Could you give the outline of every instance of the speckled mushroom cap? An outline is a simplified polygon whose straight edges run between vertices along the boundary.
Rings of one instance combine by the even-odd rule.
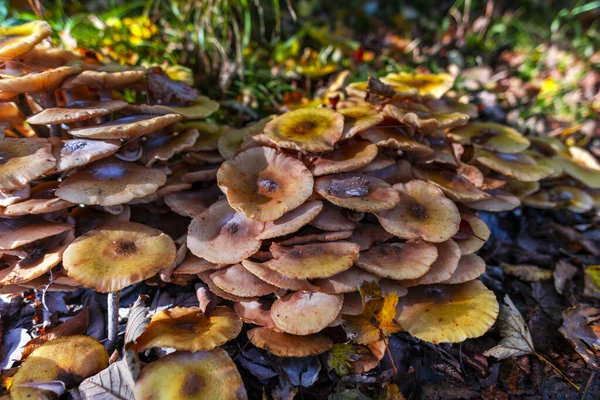
[[[361,252],[359,258],[354,263],[359,267],[379,276],[396,280],[415,279],[425,275],[438,257],[437,249],[435,245],[421,241],[414,241],[405,243],[381,244],[374,246],[365,252]]]
[[[446,113],[440,112],[411,110],[400,108],[392,104],[387,104],[383,110],[385,116],[392,118],[405,125],[413,127],[417,129],[429,130],[440,129],[446,129],[459,127],[465,125],[468,121],[469,117],[468,115],[456,112]]]
[[[121,118],[117,120],[94,126],[88,127],[76,128],[69,130],[70,134],[77,137],[95,139],[118,139],[131,140],[143,135],[158,131],[181,120],[181,116],[177,114],[167,114],[158,116],[146,115],[141,115]]]
[[[275,301],[271,309],[271,314],[277,328],[284,332],[296,335],[309,335],[320,331],[325,328],[336,319],[342,308],[343,302],[343,295],[339,294],[329,294],[310,292],[296,292],[285,296]]]
[[[403,286],[408,287],[420,285],[425,285],[443,282],[451,278],[458,267],[461,256],[461,252],[459,246],[452,240],[448,240],[444,242],[436,244],[438,252],[438,257],[426,274],[416,279],[399,281]]]
[[[250,329],[247,333],[250,342],[257,347],[267,350],[272,354],[281,357],[304,357],[321,354],[329,350],[333,345],[333,341],[326,336],[321,334],[302,335],[294,335],[283,332],[278,332],[268,328],[262,327]]]
[[[246,400],[247,396],[242,379],[235,364],[224,349],[218,348],[208,352],[176,352],[168,355],[146,366],[142,371],[135,385],[134,391],[136,400],[144,400],[176,398],[182,400],[201,400],[205,399],[218,400]]]
[[[147,140],[142,147],[143,147],[143,154],[141,161],[145,166],[149,167],[157,162],[170,160],[174,156],[193,146],[199,136],[199,132],[194,129],[189,129],[178,133],[179,134],[161,133],[155,133],[148,135]]]
[[[529,140],[514,129],[504,125],[488,122],[473,122],[465,126],[453,129],[449,134],[450,137],[462,144],[471,144],[492,151],[496,151],[506,153],[518,153],[528,148],[530,144]]]
[[[5,219],[0,219],[0,250],[7,250],[16,249],[27,244],[52,236],[57,235],[72,229],[72,225],[65,223],[56,222],[34,217],[26,216],[25,217]]]
[[[441,283],[450,284],[458,284],[474,280],[484,273],[486,268],[486,263],[481,257],[475,254],[470,254],[468,255],[463,255],[460,259],[457,267],[451,277],[443,282]]]
[[[432,153],[433,151],[430,147],[418,141],[412,137],[400,126],[395,121],[392,123],[383,123],[384,126],[375,126],[359,133],[360,137],[369,141],[381,148],[389,148],[396,149],[420,155],[427,155]]]
[[[28,118],[27,122],[31,124],[40,124],[44,125],[51,124],[69,123],[87,120],[110,114],[120,110],[127,106],[127,102],[120,100],[112,101],[76,101],[68,104],[63,107],[48,108]]]
[[[128,286],[149,278],[170,265],[175,259],[176,247],[173,241],[169,236],[158,230],[142,224],[129,222],[106,224],[79,237],[66,249],[63,255],[63,266],[70,277],[88,287],[104,293],[120,290]]]
[[[351,268],[328,278],[322,278],[314,280],[313,284],[318,287],[318,290],[323,293],[348,293],[357,291],[359,285],[366,281],[378,281],[382,278],[376,275],[356,267]]]
[[[80,139],[72,139],[64,140],[55,137],[48,139],[52,145],[52,153],[56,160],[56,171],[60,172],[86,165],[99,159],[107,157],[117,152],[120,147],[120,142],[115,140],[111,141],[92,140]]]
[[[271,305],[270,302],[250,301],[242,301],[234,303],[234,310],[244,323],[249,323],[271,329],[277,329],[271,317],[271,313],[270,309]]]
[[[11,60],[31,50],[45,38],[50,36],[52,32],[50,25],[44,21],[32,21],[24,24],[12,27],[0,27],[0,61],[4,61]]]
[[[292,290],[316,291],[319,289],[306,279],[288,277],[270,266],[270,262],[259,263],[248,260],[244,260],[242,264],[249,272],[266,282],[281,289]]]
[[[32,180],[41,176],[56,166],[56,160],[52,154],[50,143],[45,139],[29,138],[25,139],[5,138],[0,140],[0,190],[16,190],[21,189]]]

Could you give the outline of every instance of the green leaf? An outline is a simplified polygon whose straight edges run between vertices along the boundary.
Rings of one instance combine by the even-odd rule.
[[[365,355],[369,353],[367,349],[349,343],[347,344],[338,344],[334,345],[328,356],[327,363],[329,367],[335,371],[337,375],[342,376],[349,375],[352,371],[352,362],[358,360]]]

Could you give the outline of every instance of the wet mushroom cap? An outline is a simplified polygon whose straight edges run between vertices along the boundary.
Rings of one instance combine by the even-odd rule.
[[[32,21],[24,24],[12,27],[0,27],[0,61],[4,61],[11,60],[29,51],[44,39],[52,34],[52,29],[48,23],[44,21]]]
[[[199,400],[207,399],[216,400],[245,400],[247,397],[243,382],[235,364],[224,349],[218,348],[208,352],[175,352],[147,365],[142,371],[134,387],[135,400],[143,400],[162,399]]]
[[[528,148],[530,144],[529,140],[514,129],[500,124],[488,122],[474,122],[462,127],[453,129],[449,134],[450,137],[462,144],[471,144],[488,150],[506,153],[518,153]]]
[[[378,153],[378,149],[376,145],[364,140],[359,140],[344,145],[335,150],[319,155],[317,159],[311,163],[310,169],[314,176],[319,176],[356,170],[370,163],[374,160]]]
[[[287,235],[296,232],[301,228],[313,220],[321,211],[323,207],[323,202],[316,200],[308,201],[291,211],[289,211],[277,219],[266,223],[264,231],[256,238],[263,240]]]
[[[333,346],[333,341],[325,335],[319,334],[313,334],[304,336],[275,331],[264,327],[260,327],[252,329],[247,332],[248,337],[251,343],[257,347],[267,350],[272,354],[279,357],[305,357],[318,355],[327,351]]]
[[[85,286],[103,293],[117,291],[135,283],[145,280],[171,265],[175,259],[176,247],[172,239],[161,231],[142,224],[128,222],[106,224],[79,237],[66,249],[63,255],[63,265],[69,276]]]
[[[237,337],[242,330],[242,323],[239,317],[230,307],[218,306],[208,314],[204,314],[199,307],[175,307],[157,312],[152,318],[150,323],[146,326],[145,330],[136,341],[136,348],[138,352],[155,347],[172,348],[182,351],[210,351]]]
[[[77,137],[95,139],[116,139],[131,140],[136,138],[162,129],[181,120],[181,116],[177,114],[168,114],[159,116],[145,115],[141,115],[121,118],[117,120],[108,122],[94,126],[70,129],[69,134]]]
[[[278,287],[271,285],[255,276],[240,264],[221,269],[210,274],[212,280],[216,286],[225,291],[234,295],[242,297],[247,297],[264,296],[276,291]]]
[[[335,143],[341,139],[344,126],[344,118],[341,114],[326,108],[302,108],[297,110],[289,112],[277,117],[265,125],[264,133],[275,143],[281,147],[300,151],[311,152],[316,152],[332,150]]]
[[[400,200],[399,192],[386,182],[377,178],[362,174],[348,173],[342,174],[330,175],[318,178],[315,182],[315,190],[322,196],[330,202],[341,207],[356,211],[367,212],[379,212],[393,208]]]
[[[304,203],[312,195],[313,185],[313,176],[301,161],[279,153],[274,149],[266,147],[255,147],[247,150],[222,164],[217,174],[217,181],[220,188],[226,195],[229,202],[232,207],[242,212],[249,218],[265,222],[272,221],[280,217],[287,212],[294,209]]]
[[[366,251],[361,253],[355,264],[359,267],[379,276],[396,280],[415,279],[425,275],[438,257],[437,249],[435,245],[421,241],[414,242],[387,244],[379,244]]]
[[[16,190],[21,189],[32,180],[37,178],[53,168],[56,164],[56,160],[52,154],[50,143],[45,139],[39,139],[29,138],[25,139],[5,138],[0,140],[0,190]]]
[[[74,122],[92,119],[113,113],[127,107],[127,102],[120,100],[113,101],[78,101],[70,103],[63,107],[52,108],[48,108],[28,118],[27,122],[31,124],[43,125],[64,123],[68,124]]]
[[[434,343],[450,342],[457,343],[467,339],[482,336],[495,323],[499,310],[499,305],[493,292],[487,289],[482,282],[476,280],[457,285],[433,285],[411,288],[406,296],[399,299],[396,320],[409,334],[423,340]]]
[[[296,292],[287,295],[275,301],[272,306],[271,310],[271,314],[277,328],[284,332],[296,335],[309,335],[320,331],[325,328],[336,319],[342,308],[343,302],[343,295],[339,294],[329,294],[309,292]]]
[[[111,141],[92,140],[80,139],[62,140],[59,138],[49,138],[52,145],[52,153],[56,160],[56,171],[61,172],[73,168],[81,167],[99,159],[107,157],[117,152],[120,147],[120,142],[115,140]]]

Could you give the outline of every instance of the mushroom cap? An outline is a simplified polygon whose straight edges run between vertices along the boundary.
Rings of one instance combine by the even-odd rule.
[[[231,207],[242,212],[249,218],[265,222],[272,221],[280,217],[287,212],[294,209],[306,201],[312,193],[313,187],[313,178],[310,172],[301,161],[284,155],[269,147],[257,147],[246,150],[222,164],[217,174],[217,181],[220,188],[226,195]]]
[[[111,206],[126,203],[134,199],[146,196],[155,192],[158,188],[166,183],[166,173],[161,169],[149,169],[134,163],[125,162],[112,157],[100,160],[71,175],[60,184],[56,192],[56,196],[75,203],[94,205]]]
[[[165,105],[154,105],[142,104],[133,106],[130,109],[138,113],[154,115],[174,114],[178,114],[182,116],[184,120],[202,119],[208,117],[219,109],[219,103],[204,96],[198,96],[189,106]]]
[[[356,267],[351,268],[328,278],[323,278],[317,279],[312,283],[319,288],[319,292],[326,293],[346,293],[358,291],[358,286],[365,281],[378,281],[382,278],[378,276]]]
[[[221,297],[224,299],[230,300],[235,302],[240,301],[255,301],[259,299],[258,297],[240,297],[229,293],[221,289],[215,285],[210,276],[211,272],[210,271],[206,271],[198,274],[199,279],[206,284],[211,292],[217,296]]]
[[[241,301],[234,304],[234,310],[243,322],[253,324],[271,329],[277,329],[271,317],[270,304],[262,303],[258,301]]]
[[[308,201],[293,210],[289,211],[277,219],[266,223],[264,231],[256,238],[264,240],[284,236],[296,232],[301,228],[310,222],[320,213],[323,208],[323,201],[314,200],[312,201]]]
[[[146,76],[146,71],[143,69],[138,69],[136,70],[112,71],[92,70],[87,70],[65,81],[61,87],[64,89],[71,89],[80,86],[86,86],[97,89],[124,88],[135,84],[143,80]]]
[[[178,275],[197,274],[202,273],[208,271],[214,271],[223,267],[217,264],[211,263],[188,252],[183,261],[177,267],[173,272],[174,275]]]
[[[28,118],[27,122],[31,124],[43,125],[64,123],[68,124],[74,122],[88,120],[113,113],[127,107],[127,102],[120,100],[115,100],[111,101],[76,101],[62,107],[48,108]]]
[[[27,139],[5,138],[0,140],[0,190],[16,190],[21,189],[32,180],[37,178],[53,168],[56,164],[56,160],[52,154],[50,143],[45,139],[25,138]]]
[[[0,219],[0,250],[12,250],[41,239],[60,234],[73,228],[71,224],[55,222],[31,217],[20,217],[22,218]]]
[[[394,293],[400,297],[404,296],[408,293],[408,289],[404,286],[404,282],[409,282],[407,281],[400,281],[384,278],[378,282],[381,292],[384,297],[391,293]],[[362,298],[361,300],[361,306],[362,304]],[[362,312],[362,307],[361,310]]]
[[[379,113],[375,107],[367,103],[339,109],[338,112],[344,116],[344,126],[342,139],[348,139],[363,131],[372,127],[382,122],[384,117]]]
[[[13,217],[34,214],[41,214],[59,211],[74,206],[74,204],[65,200],[55,197],[54,196],[54,192],[58,185],[58,181],[47,181],[35,186],[31,191],[31,198],[8,206],[2,211],[1,210],[0,215]]]
[[[327,278],[350,268],[357,257],[359,250],[359,246],[349,242],[339,241],[337,242],[331,242],[292,246],[280,246],[274,242],[271,246],[270,249],[275,259],[268,261],[268,268],[272,269],[290,278],[304,279]]]
[[[242,213],[236,211],[225,201],[220,201],[210,206],[206,211],[193,219],[189,226],[187,243],[190,251],[195,255],[217,264],[233,264],[241,262],[259,250],[262,242],[255,238],[264,230],[264,223],[246,218]]]
[[[315,190],[322,196],[330,202],[338,206],[356,211],[367,212],[379,212],[393,208],[400,201],[400,197],[397,191],[385,181],[364,174],[348,173],[342,174],[330,175],[318,178],[315,182]]]
[[[303,335],[305,336],[289,334],[284,332],[278,332],[268,328],[262,327],[250,329],[247,333],[250,342],[257,347],[267,350],[274,355],[280,357],[304,357],[318,355],[331,349],[333,345],[333,341],[325,335],[319,334]]]
[[[264,131],[271,141],[277,144],[279,147],[308,152],[316,152],[332,150],[335,143],[341,139],[344,127],[344,117],[339,113],[327,108],[302,108],[297,110],[286,113],[275,118],[266,124]]]
[[[391,73],[382,78],[381,81],[390,85],[404,85],[416,89],[421,96],[425,96],[429,95],[435,98],[440,98],[449,90],[453,87],[455,79],[453,76],[447,73],[431,74],[413,73],[401,72],[399,73]]]
[[[205,399],[218,400],[245,400],[247,397],[243,382],[235,364],[224,349],[218,348],[208,352],[175,352],[147,365],[142,371],[134,387],[135,399],[140,400],[163,399],[176,398],[182,400],[201,400]]]
[[[216,185],[195,190],[178,192],[169,194],[164,197],[164,201],[172,211],[180,215],[192,218],[198,216],[203,212],[208,209],[209,206],[216,202],[218,198],[222,193]]]
[[[347,239],[352,235],[353,231],[349,230],[345,231],[339,231],[335,232],[327,231],[316,233],[301,235],[297,235],[281,241],[277,241],[278,244],[282,246],[287,246],[308,244],[318,242],[332,242]]]
[[[533,158],[523,154],[494,153],[484,150],[478,149],[475,154],[475,160],[480,164],[509,177],[525,182],[536,181],[548,177],[554,173],[553,169],[545,166],[538,165]]]
[[[311,164],[310,169],[314,176],[319,176],[351,171],[355,170],[369,164],[374,160],[378,153],[378,149],[376,145],[366,140],[357,140],[344,145],[332,151],[321,154]]]
[[[494,324],[499,312],[499,305],[493,292],[487,289],[483,283],[476,280],[457,285],[429,285],[422,287],[410,288],[407,295],[399,299],[396,320],[408,333],[422,340],[434,343],[449,342],[455,343],[481,336]]]
[[[360,133],[359,136],[371,142],[379,147],[397,149],[411,153],[415,153],[421,155],[429,155],[434,151],[428,146],[419,142],[413,138],[400,126],[375,126]]]
[[[439,112],[409,110],[397,107],[392,104],[388,104],[384,107],[383,112],[384,116],[392,118],[403,124],[419,129],[425,130],[444,129],[454,128],[465,125],[469,119],[468,115],[456,112],[447,113]]]
[[[595,202],[593,197],[582,189],[572,186],[561,185],[550,188],[548,192],[550,199],[551,199],[562,205],[571,211],[577,213],[584,213],[590,211],[594,206]]]
[[[489,122],[474,122],[465,126],[454,129],[449,133],[450,137],[462,144],[472,144],[487,150],[508,153],[518,153],[528,148],[530,144],[529,140],[513,128],[500,124]]]
[[[229,159],[233,158],[240,149],[245,140],[246,130],[244,129],[234,129],[230,128],[225,130],[223,134],[218,141],[218,151],[225,159]]]
[[[118,151],[120,147],[120,142],[115,140],[111,141],[91,140],[82,139],[62,140],[59,138],[50,138],[49,140],[52,145],[52,153],[56,160],[56,172],[61,172],[73,168],[81,167],[99,159],[107,157]]]
[[[361,268],[382,277],[398,280],[415,279],[425,275],[438,257],[438,252],[435,245],[421,241],[415,241],[413,242],[386,244],[379,244],[366,251],[361,253],[355,264]]]
[[[486,199],[492,197],[488,194],[475,186],[463,176],[447,170],[439,170],[421,167],[413,167],[412,171],[416,178],[427,181],[439,187],[449,199],[456,201],[467,202],[471,202]]]
[[[318,288],[305,279],[291,278],[270,267],[270,262],[258,263],[249,260],[245,260],[241,263],[248,271],[262,280],[272,285],[282,289],[291,290],[316,291],[319,289]]]
[[[384,168],[368,172],[367,171],[367,175],[371,176],[376,177],[385,181],[392,185],[398,183],[405,183],[415,178],[412,171],[411,163],[404,159],[400,159],[393,164]]]
[[[451,277],[443,282],[446,284],[458,284],[474,280],[485,272],[486,264],[482,258],[475,254],[469,254],[461,257],[458,263],[458,265]]]
[[[319,214],[310,222],[310,225],[322,230],[331,231],[339,231],[352,230],[357,227],[357,223],[347,218],[343,213],[343,209],[328,202],[324,202],[323,207]]]
[[[192,165],[189,169],[189,171],[182,175],[181,180],[188,183],[205,182],[211,182],[216,181],[219,165]],[[219,190],[220,194],[222,192]]]
[[[76,128],[69,130],[70,134],[77,137],[96,139],[118,139],[131,140],[143,135],[158,131],[181,120],[181,116],[177,114],[167,114],[158,116],[146,115],[142,115],[126,117],[94,126],[88,127]]]
[[[236,296],[243,297],[250,297],[265,296],[278,290],[278,287],[272,285],[260,279],[255,275],[250,272],[240,264],[235,265],[218,270],[210,274],[210,277],[216,286],[225,291]]]
[[[10,390],[11,399],[18,400],[44,398],[49,392],[36,388],[20,386],[21,384],[32,383],[39,383],[59,380],[65,383],[67,389],[71,389],[84,379],[99,372],[108,366],[108,355],[102,344],[92,337],[80,335],[59,337],[46,342],[32,351],[12,378]]]
[[[488,194],[492,197],[477,201],[467,203],[468,207],[474,210],[479,210],[491,212],[500,212],[513,210],[521,205],[521,200],[517,197],[500,189],[489,190]]]
[[[419,278],[411,280],[405,280],[401,281],[402,286],[408,287],[420,285],[424,285],[444,282],[451,278],[458,267],[461,256],[461,251],[457,244],[452,240],[448,240],[444,242],[436,244],[438,252],[438,257],[432,265],[427,273]]]
[[[177,350],[194,352],[201,351],[210,351],[237,337],[242,330],[242,322],[236,313],[231,308],[223,306],[217,306],[208,315],[203,313],[200,307],[175,307],[157,312],[146,327],[144,332],[140,335],[136,342],[136,350],[141,351],[155,347],[173,348]]]
[[[65,251],[63,255],[63,265],[69,276],[85,286],[104,293],[117,291],[135,283],[148,279],[160,271],[170,266],[175,259],[176,247],[173,241],[169,236],[158,230],[145,225],[131,222],[117,222],[104,225],[77,238]]]
[[[316,333],[322,330],[335,320],[342,308],[344,296],[340,294],[329,294],[313,292],[295,292],[287,295],[275,301],[272,306],[271,310],[271,314],[277,328],[284,332],[296,335],[308,335]]]
[[[587,186],[596,189],[600,188],[600,173],[595,169],[591,168],[588,166],[577,162],[574,159],[558,155],[551,159],[556,161],[566,174]]]
[[[74,67],[64,66],[55,69],[39,72],[35,72],[16,77],[5,77],[5,79],[0,79],[0,92],[25,93],[47,93],[56,89],[65,78],[80,71],[80,67]]]
[[[537,192],[540,188],[539,182],[525,182],[514,180],[509,180],[505,185],[501,186],[502,190],[507,192],[522,199],[532,194]]]
[[[6,207],[19,202],[27,199],[30,195],[30,185],[26,184],[22,189],[10,190],[0,190],[0,207]]]
[[[82,56],[71,51],[59,48],[55,48],[47,47],[45,43],[39,43],[26,53],[23,54],[17,58],[25,71],[30,72],[38,71],[67,65],[71,65],[77,62],[81,62],[85,61]]]
[[[143,146],[143,155],[140,161],[147,167],[151,167],[156,161],[167,161],[177,154],[193,146],[199,135],[198,131],[194,129],[187,129],[175,135],[167,133],[158,133],[150,134]]]
[[[12,27],[0,27],[0,61],[6,61],[11,60],[29,51],[44,39],[52,34],[52,29],[48,23],[44,21],[32,21],[24,24]]]
[[[202,121],[186,121],[184,122],[180,122],[175,125],[175,131],[181,131],[187,129],[196,129],[200,134],[194,145],[188,150],[193,152],[204,151],[218,150],[218,140],[229,127],[225,125],[219,125]]]
[[[400,201],[393,209],[377,213],[377,217],[382,227],[391,234],[404,239],[416,239],[420,238],[426,241],[437,243],[443,242],[451,238],[458,232],[461,219],[458,209],[453,201],[445,197],[441,189],[430,183],[419,180],[413,180],[403,184],[397,184],[393,186],[400,194]]]
[[[394,236],[388,232],[379,224],[375,224],[359,223],[357,228],[353,232],[352,236],[347,240],[360,246],[360,251],[364,251],[369,249],[377,243],[384,242],[392,238]]]
[[[461,212],[461,226],[457,235],[453,239],[459,247],[462,255],[466,255],[471,254],[482,248],[485,243],[489,238],[491,233],[490,229],[484,221],[476,215],[468,212]],[[464,224],[469,225],[462,230]]]

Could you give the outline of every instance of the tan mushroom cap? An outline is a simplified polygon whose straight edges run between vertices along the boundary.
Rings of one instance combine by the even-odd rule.
[[[427,181],[439,187],[449,199],[456,201],[467,202],[471,202],[486,199],[492,197],[488,194],[475,186],[467,179],[463,176],[447,170],[439,170],[422,167],[413,167],[412,171],[416,178]]]
[[[218,348],[208,352],[175,352],[147,365],[142,371],[134,387],[135,399],[140,400],[165,399],[196,400],[210,399],[215,400],[245,400],[247,397],[243,382],[235,364],[224,349]]]
[[[425,96],[429,95],[435,98],[440,98],[449,90],[453,87],[455,79],[453,76],[447,73],[432,74],[414,73],[401,72],[399,73],[391,73],[382,78],[381,77],[382,82],[392,85],[404,85],[416,89],[421,96]]]
[[[82,86],[86,86],[97,89],[124,88],[140,82],[146,77],[146,70],[138,69],[140,70],[132,70],[109,72],[111,71],[90,70],[86,70],[64,82],[61,87],[64,89],[70,89]]]
[[[49,140],[52,145],[52,153],[56,160],[56,172],[61,172],[73,168],[81,167],[99,159],[107,157],[117,152],[120,147],[120,142],[115,140],[111,141],[92,140],[80,139],[61,140],[60,138],[50,138]]]
[[[194,145],[188,150],[193,152],[218,150],[218,140],[229,127],[225,125],[219,125],[202,121],[186,121],[184,122],[180,122],[175,125],[175,131],[181,131],[187,129],[195,129],[199,131],[199,136]]]
[[[53,168],[56,164],[56,160],[51,153],[51,144],[45,139],[39,139],[29,138],[23,139],[5,138],[0,140],[0,190],[16,190],[21,189],[32,180],[37,178]]]
[[[600,188],[600,175],[599,171],[586,165],[579,163],[574,159],[560,155],[553,158],[563,170],[565,174],[566,174],[587,186],[596,189]]]
[[[176,247],[173,241],[169,236],[158,230],[145,225],[131,222],[124,223],[116,223],[106,224],[79,237],[67,248],[63,255],[63,265],[69,276],[86,286],[102,293],[117,291],[135,283],[145,280],[171,265],[175,259]]]
[[[244,260],[242,264],[248,271],[262,280],[281,289],[303,291],[317,291],[318,288],[305,279],[291,278],[270,267],[270,262],[259,263],[248,260]]]
[[[391,293],[395,293],[400,297],[404,296],[408,293],[408,289],[402,284],[406,281],[399,281],[386,278],[382,278],[378,283],[381,290],[383,297]],[[362,305],[362,297],[361,299],[361,307]],[[362,312],[362,307],[361,310]]]
[[[54,212],[66,209],[74,205],[74,204],[65,200],[55,197],[54,196],[54,192],[58,185],[58,181],[49,181],[36,185],[31,191],[31,198],[12,205],[8,205],[0,214],[1,215],[12,217],[33,214],[40,214]]]
[[[400,201],[400,197],[397,191],[385,181],[364,174],[346,173],[342,174],[330,175],[318,178],[315,182],[315,190],[322,196],[330,202],[338,206],[356,211],[367,212],[379,212],[393,208]]]
[[[267,350],[273,355],[281,357],[304,357],[321,354],[331,349],[333,345],[333,341],[325,335],[319,334],[315,334],[302,336],[279,332],[263,327],[251,329],[247,333],[248,337],[251,343],[257,347]]]
[[[134,163],[125,162],[115,158],[105,158],[94,163],[75,173],[62,182],[56,192],[56,196],[75,203],[91,205],[113,206],[126,203],[136,198],[144,197],[153,193],[161,186],[166,183],[166,173],[161,169],[149,169]]]
[[[381,169],[372,171],[367,173],[367,175],[379,178],[389,183],[390,184],[405,183],[413,179],[415,179],[410,162],[404,159],[399,159],[394,164]]]
[[[312,201],[308,201],[291,211],[289,211],[277,219],[266,223],[264,231],[256,238],[264,240],[284,236],[296,232],[301,228],[310,222],[320,213],[323,208],[323,201],[314,200]]]
[[[74,122],[88,120],[107,115],[120,110],[127,106],[127,102],[120,100],[115,100],[111,101],[76,101],[66,105],[64,107],[48,108],[26,119],[28,123],[41,125],[67,123],[68,124]]]
[[[415,279],[425,275],[438,257],[438,252],[435,245],[421,241],[415,241],[414,242],[387,244],[379,244],[366,251],[361,253],[355,264],[359,267],[379,276],[396,280]]]
[[[141,161],[145,166],[150,167],[156,162],[161,161],[167,161],[177,154],[193,146],[199,135],[198,131],[194,129],[188,129],[177,134],[159,133],[150,134],[143,146],[143,154]]]
[[[166,183],[162,186],[158,188],[155,192],[149,195],[130,201],[129,204],[148,204],[156,201],[163,198],[163,197],[172,193],[177,193],[181,191],[187,190],[191,188],[192,184],[181,181],[181,175],[174,173],[167,177]]]
[[[347,293],[357,291],[359,285],[366,281],[373,281],[377,282],[381,279],[380,277],[356,267],[351,268],[328,278],[317,279],[312,283],[319,288],[319,292],[326,293]]]
[[[429,242],[440,243],[446,241],[451,238],[458,232],[461,219],[458,209],[453,201],[445,197],[441,189],[430,183],[419,180],[413,180],[403,184],[393,185],[400,192],[400,201],[393,209],[377,213],[377,217],[382,227],[391,234],[404,239],[422,239]]]
[[[0,61],[9,61],[29,51],[44,39],[52,34],[52,29],[48,23],[44,21],[32,21],[24,24],[12,27],[0,27]]]
[[[458,284],[474,280],[484,273],[486,269],[486,263],[482,258],[475,254],[469,254],[461,257],[458,265],[451,278],[447,279],[442,283],[449,284]]]
[[[10,390],[11,399],[19,400],[45,398],[49,392],[36,388],[20,386],[27,383],[40,383],[59,380],[65,383],[67,389],[71,389],[84,379],[99,372],[108,366],[108,355],[102,344],[92,337],[80,335],[59,337],[43,344],[31,352],[12,378]]]
[[[216,286],[225,291],[236,296],[243,297],[250,297],[265,296],[278,290],[278,287],[272,285],[260,279],[250,272],[240,264],[238,264],[218,270],[209,275]]]
[[[217,264],[211,263],[188,252],[184,259],[181,263],[173,272],[174,275],[183,275],[192,274],[196,275],[204,272],[217,270],[223,267]]]
[[[375,224],[359,223],[357,228],[353,232],[352,236],[347,240],[360,246],[360,251],[364,251],[369,249],[377,243],[381,243],[390,239],[394,236],[388,232],[379,224]]]
[[[22,189],[10,190],[0,190],[0,207],[6,207],[10,205],[14,204],[29,198],[30,194],[30,190],[31,188],[29,184],[26,184]]]
[[[20,76],[0,79],[0,92],[25,93],[47,93],[56,89],[65,78],[80,71],[80,67],[74,67],[64,66],[58,68],[41,72],[35,72]]]
[[[467,205],[470,209],[492,212],[500,212],[513,210],[521,205],[521,200],[517,197],[500,189],[489,190],[488,193],[490,197],[483,200],[467,203]]]
[[[167,105],[155,105],[141,104],[130,107],[130,109],[138,113],[154,115],[174,114],[178,114],[182,116],[184,120],[202,119],[208,117],[219,109],[219,103],[204,96],[198,96],[189,106]]]
[[[486,241],[489,239],[491,232],[488,226],[481,218],[474,214],[466,212],[461,212],[461,227],[453,239],[459,247],[462,255],[466,255],[471,254],[482,248]],[[464,224],[468,225],[463,229]]]
[[[368,164],[358,169],[354,170],[354,172],[361,173],[367,173],[376,171],[381,170],[396,164],[396,160],[384,154],[380,153]]]
[[[230,159],[234,157],[240,149],[245,140],[246,130],[244,129],[230,129],[225,130],[223,134],[218,141],[218,150],[221,155],[226,159]]]
[[[356,170],[370,163],[374,160],[378,153],[378,149],[376,145],[364,140],[357,140],[344,145],[335,150],[321,154],[315,160],[311,162],[310,169],[314,176],[319,176]]]
[[[458,246],[453,240],[448,240],[444,242],[436,244],[438,252],[438,257],[432,265],[427,273],[419,278],[411,280],[404,280],[399,282],[404,286],[408,287],[420,285],[425,285],[444,282],[451,278],[458,267],[461,256],[460,248]]]
[[[528,148],[530,144],[529,140],[513,128],[500,124],[488,122],[474,122],[462,127],[454,129],[449,133],[450,137],[462,144],[472,144],[487,150],[508,153],[518,153]]]
[[[222,193],[217,186],[210,186],[212,187],[202,188],[196,190],[176,192],[165,196],[164,201],[171,210],[176,213],[183,216],[194,218],[206,210],[211,205],[216,202],[218,198]]]
[[[217,164],[213,165],[193,165],[190,167],[188,172],[182,175],[181,180],[184,182],[192,183],[201,182],[212,182],[217,180],[217,174],[220,166]]]
[[[482,336],[495,323],[499,310],[498,302],[493,292],[487,289],[483,283],[476,280],[457,285],[429,285],[409,289],[408,295],[399,299],[396,320],[408,333],[422,340],[434,343],[448,342],[457,343],[467,339]]]
[[[255,238],[264,230],[264,223],[246,218],[242,213],[236,211],[225,201],[219,201],[211,206],[204,212],[192,220],[189,227],[187,243],[189,250],[195,255],[214,263],[223,264],[234,264],[246,259],[260,249],[261,240]]]
[[[204,282],[208,287],[209,291],[216,295],[225,299],[230,300],[235,302],[240,301],[255,301],[259,299],[259,297],[242,297],[231,294],[223,290],[216,286],[210,277],[211,271],[206,271],[198,274],[198,276],[202,282]]]
[[[448,113],[424,111],[409,110],[397,107],[393,104],[389,104],[384,107],[383,112],[384,116],[394,119],[403,124],[419,129],[427,130],[455,128],[466,124],[469,119],[468,115],[456,112]]]
[[[344,127],[342,137],[342,139],[348,139],[363,131],[381,123],[384,117],[371,105],[365,102],[364,104],[340,109],[337,111],[344,116]]]
[[[159,116],[141,115],[121,118],[117,120],[90,127],[77,128],[69,130],[70,134],[77,137],[96,139],[118,139],[131,140],[143,135],[158,131],[181,120],[181,116],[177,114],[168,114]]]
[[[336,206],[328,202],[324,202],[323,207],[319,214],[310,222],[310,225],[322,230],[331,231],[337,231],[352,230],[358,226],[356,222],[352,221],[345,216],[342,208]]]
[[[346,231],[339,231],[335,232],[327,231],[316,233],[312,233],[301,235],[297,235],[281,241],[277,241],[278,244],[282,246],[303,245],[318,242],[330,242],[342,240],[347,239],[352,235],[353,231],[348,230]]]
[[[292,246],[280,246],[275,243],[271,245],[270,249],[275,259],[268,262],[268,267],[290,278],[304,279],[327,278],[350,268],[357,257],[359,250],[359,246],[349,242],[340,241],[336,242],[331,242]]]
[[[341,114],[326,108],[303,108],[289,112],[277,117],[265,125],[264,133],[275,143],[281,147],[300,151],[313,152],[332,150],[334,145],[342,136],[344,125],[344,118]]]
[[[475,160],[480,164],[509,177],[522,181],[537,181],[553,174],[554,172],[551,168],[539,165],[537,165],[534,159],[526,155],[522,154],[494,153],[484,150],[478,149],[475,154]]]
[[[423,155],[431,154],[434,151],[428,146],[419,142],[413,138],[400,126],[390,126],[396,124],[392,122],[388,124],[384,122],[382,126],[375,126],[364,131],[359,134],[360,137],[367,140],[380,147],[397,149],[412,153]]]
[[[249,218],[264,222],[273,221],[302,204],[311,196],[313,188],[313,178],[310,172],[301,161],[284,155],[269,147],[255,147],[247,150],[222,164],[217,174],[218,185],[226,195],[229,202],[232,207],[242,212]]]
[[[270,305],[263,302],[255,301],[243,301],[234,303],[234,309],[237,314],[244,323],[249,323],[264,327],[271,329],[276,329],[275,323],[273,321],[271,316]]]
[[[272,317],[278,329],[284,332],[296,335],[308,335],[316,333],[322,330],[335,320],[342,308],[344,296],[340,294],[328,294],[312,292],[296,292],[287,295],[275,301],[272,306],[271,311]]]
[[[0,250],[12,250],[41,239],[60,234],[72,229],[72,225],[66,223],[62,223],[29,217],[20,217],[22,218],[0,219]]]
[[[175,307],[158,312],[152,317],[151,321],[136,341],[136,350],[141,351],[155,347],[173,348],[177,350],[194,352],[201,351],[210,351],[237,337],[242,330],[242,322],[235,312],[230,307],[218,306],[208,315],[203,313],[199,307]]]
[[[18,57],[18,59],[22,66],[24,71],[28,72],[37,71],[53,68],[57,68],[61,66],[74,64],[77,62],[82,62],[84,57],[80,55],[64,49],[47,47],[44,43],[40,43],[27,52]]]

